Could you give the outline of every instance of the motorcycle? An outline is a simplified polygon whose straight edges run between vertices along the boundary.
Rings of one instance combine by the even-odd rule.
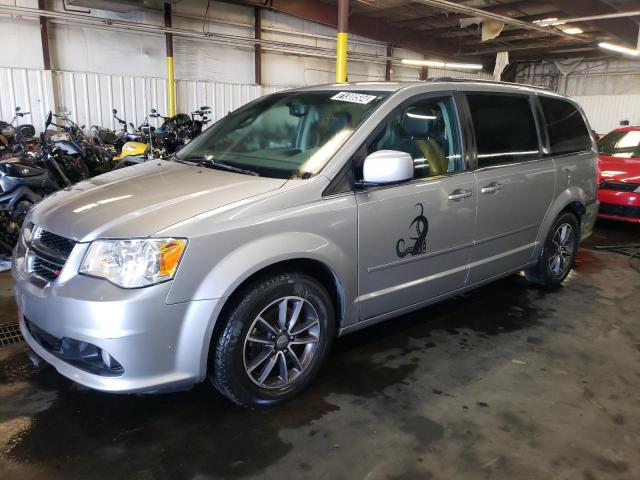
[[[211,107],[203,106],[189,115],[185,114],[178,114],[172,117],[166,117],[158,113],[156,109],[151,109],[150,113],[138,130],[143,137],[149,143],[135,142],[128,142],[123,145],[121,155],[113,159],[118,162],[114,168],[121,168],[157,158],[167,158],[202,132],[204,126],[210,122],[208,116],[211,112]],[[161,118],[163,122],[161,127],[155,128],[149,124],[149,118]]]
[[[207,115],[211,115],[211,108],[207,106],[201,106],[198,110],[191,112],[191,116],[193,127],[192,131],[189,134],[189,138],[192,139],[201,133],[202,133],[203,127],[211,121]],[[199,121],[196,117],[200,117]]]
[[[189,115],[182,113],[177,114],[171,117],[165,117],[160,114],[154,109],[151,110],[150,118],[161,118],[163,121],[162,126],[154,130],[152,134],[154,147],[157,151],[159,157],[164,158],[173,154],[202,132],[203,126],[210,121],[207,115],[211,113],[211,108],[207,106],[203,106]]]
[[[119,151],[126,142],[133,142],[146,143],[146,135],[142,131],[140,126],[137,130],[134,126],[133,123],[129,122],[117,116],[118,111],[114,108],[112,111],[114,119],[121,125],[122,129],[115,134],[117,138],[114,144]]]
[[[60,147],[49,140],[43,131],[39,137],[37,154],[32,159],[14,158],[0,161],[0,248],[10,251],[17,241],[21,226],[28,211],[35,203],[47,195],[88,177],[86,166],[75,157],[66,154]],[[50,112],[45,123],[45,131],[52,122],[52,113]]]
[[[15,113],[13,119],[9,122],[0,121],[0,157],[7,155],[20,154],[25,154],[34,145],[31,141],[35,135],[35,127],[31,124],[14,125],[18,119],[30,114],[30,112],[22,112],[19,106],[15,108]]]
[[[137,163],[145,160],[149,146],[147,142],[149,138],[149,131],[148,118],[137,130],[131,122],[127,123],[124,119],[117,117],[117,109],[112,109],[113,115],[117,122],[123,127],[117,134],[117,141],[114,145],[121,152],[112,158],[116,163],[114,168],[121,168],[130,164]]]
[[[64,112],[60,114],[52,114],[53,117],[61,121],[63,123],[53,123],[49,124],[56,127],[62,131],[49,130],[45,129],[45,135],[57,146],[68,155],[76,157],[86,165],[89,175],[92,176],[108,172],[113,166],[112,160],[115,153],[109,148],[102,144],[100,140],[96,143],[96,134],[89,136],[85,135],[84,130],[85,126],[79,126],[70,118],[71,112]]]

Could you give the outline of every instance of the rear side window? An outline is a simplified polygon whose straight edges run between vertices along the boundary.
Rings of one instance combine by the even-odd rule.
[[[565,100],[540,96],[539,98],[546,122],[550,146],[550,154],[563,154],[580,152],[591,149],[591,139],[589,131],[578,109],[571,103]]]
[[[478,168],[494,165],[524,161],[538,158],[540,154],[536,127],[532,109],[528,97],[521,95],[511,95],[483,94],[468,94],[467,97],[474,127],[478,158]]]

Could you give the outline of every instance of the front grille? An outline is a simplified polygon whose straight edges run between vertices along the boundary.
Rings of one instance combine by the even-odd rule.
[[[73,249],[75,245],[74,241],[44,230],[40,234],[38,240],[40,244],[51,250],[62,254],[66,257],[68,257]]]
[[[38,276],[45,279],[49,281],[55,280],[58,276],[61,270],[62,266],[49,262],[42,258],[35,256],[33,261],[32,272]]]
[[[76,243],[74,241],[45,230],[39,227],[33,227],[31,237],[28,243],[28,251],[26,257],[26,267],[29,274],[41,281],[50,282],[54,281],[59,275],[74,247]]]
[[[640,188],[640,184],[620,182],[606,181],[602,181],[599,186],[600,189],[606,190],[625,191],[632,192],[639,188]]]
[[[632,206],[627,206],[614,204],[604,203],[600,203],[599,212],[601,214],[633,218],[640,218],[640,207]]]

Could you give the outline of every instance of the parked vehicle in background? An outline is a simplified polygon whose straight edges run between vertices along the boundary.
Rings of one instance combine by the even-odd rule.
[[[121,168],[143,162],[151,159],[168,158],[201,133],[204,126],[210,121],[207,116],[211,111],[210,107],[204,105],[190,115],[179,113],[172,117],[165,117],[158,113],[155,109],[151,109],[150,115],[139,128],[144,140],[130,141],[123,145],[120,155],[113,158],[117,163],[115,168]],[[162,127],[155,128],[149,124],[149,118],[163,119]]]
[[[80,126],[71,119],[71,112],[65,112],[57,114],[52,114],[54,120],[48,125],[58,129],[45,129],[45,136],[56,146],[62,151],[76,159],[76,163],[83,164],[87,172],[87,176],[94,176],[109,171],[113,168],[111,151],[100,143],[96,143],[96,139],[100,142],[95,133],[95,128],[91,128],[93,132],[90,136],[85,133],[85,125]]]
[[[19,106],[15,108],[15,113],[13,119],[9,122],[0,121],[0,158],[7,156],[21,155],[29,150],[28,142],[35,136],[35,127],[31,124],[24,124],[16,125],[18,119],[30,114],[30,112],[22,112]]]
[[[88,171],[82,161],[75,156],[69,155],[51,140],[42,131],[37,145],[37,149],[29,159],[15,157],[0,161],[0,249],[8,253],[15,246],[24,218],[31,207],[47,195],[88,177]],[[52,115],[50,112],[45,123],[45,132],[52,120]]]
[[[301,392],[313,380],[336,337],[459,294],[523,269],[528,279],[547,288],[559,285],[571,272],[580,239],[590,234],[597,211],[597,151],[582,111],[571,99],[539,89],[489,82],[444,80],[411,84],[370,82],[311,87],[264,96],[227,115],[168,160],[148,162],[90,179],[40,202],[28,215],[14,253],[13,274],[21,331],[32,349],[64,375],[91,388],[113,392],[148,392],[184,388],[208,378],[228,398],[243,406],[276,405]]]
[[[203,106],[189,115],[182,113],[177,114],[172,117],[165,117],[160,114],[154,109],[151,110],[150,118],[161,118],[163,121],[162,126],[151,130],[151,143],[155,153],[155,157],[164,158],[176,152],[202,132],[203,125],[209,122],[207,115],[212,111],[209,106]]]
[[[598,217],[636,223],[640,223],[640,126],[629,126],[616,129],[604,136],[598,143],[600,180],[598,197],[600,204]]]

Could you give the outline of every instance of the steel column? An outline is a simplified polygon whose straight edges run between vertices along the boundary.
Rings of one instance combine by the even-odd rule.
[[[175,85],[174,70],[173,45],[172,33],[165,33],[166,43],[167,82],[167,105],[168,111],[167,115],[170,117],[176,115]],[[164,3],[164,17],[165,27],[171,28],[172,24],[171,3]]]
[[[336,67],[336,82],[342,83],[347,81],[347,55],[348,33],[349,0],[338,0],[338,13],[337,36]]]
[[[386,82],[391,80],[392,67],[392,63],[391,59],[393,56],[393,47],[391,44],[387,45],[387,51],[386,53],[388,58],[387,58],[385,66],[385,78]]]
[[[260,43],[256,43],[254,48],[255,48],[254,56],[255,68],[255,84],[262,85],[262,48]],[[255,39],[260,40],[262,39],[262,28],[261,21],[262,19],[261,8],[255,6],[254,13],[254,35]]]
[[[43,63],[44,73],[44,82],[50,86],[50,89],[45,89],[45,95],[47,96],[46,103],[52,111],[56,112],[60,101],[57,79],[53,75],[51,62],[48,29],[48,24],[45,16],[40,16],[39,19],[41,38],[41,43]],[[47,11],[46,4],[46,0],[38,0],[38,9],[43,12]]]
[[[41,40],[43,60],[43,65],[45,70],[51,70],[51,64],[49,47],[48,28],[47,22],[45,17],[41,16],[39,19],[40,24]],[[38,0],[38,6],[39,10],[46,10],[46,4],[45,0]]]

